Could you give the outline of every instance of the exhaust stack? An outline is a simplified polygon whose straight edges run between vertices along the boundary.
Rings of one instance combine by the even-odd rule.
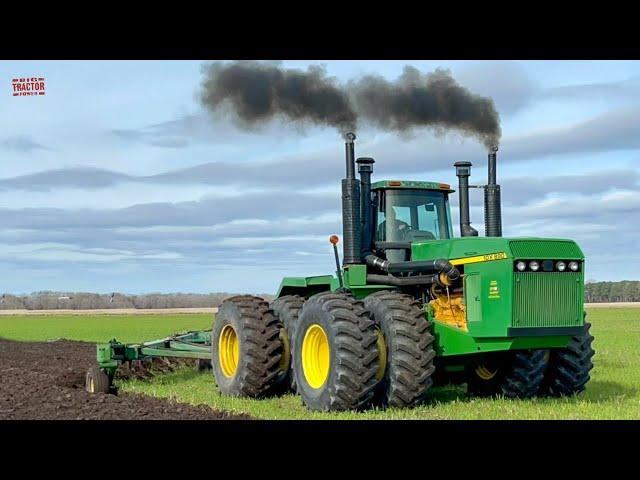
[[[355,163],[354,142],[356,138],[355,133],[347,133],[345,136],[346,141],[345,145],[346,159],[346,177],[342,181],[342,206],[343,228],[343,262],[345,265],[361,263],[361,229],[360,212],[361,208],[360,189],[360,182],[355,175]]]
[[[502,237],[501,201],[500,186],[496,181],[496,153],[498,150],[498,146],[493,146],[488,156],[488,183],[485,188],[484,192],[485,234],[488,237]]]
[[[462,237],[471,236],[478,236],[478,231],[471,227],[470,215],[469,192],[469,180],[472,163],[470,162],[461,161],[454,164],[459,182],[459,189],[458,187],[459,197],[460,223],[460,233]]]

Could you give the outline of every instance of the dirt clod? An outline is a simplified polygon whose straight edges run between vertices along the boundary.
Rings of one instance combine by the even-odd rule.
[[[52,342],[19,342],[0,339],[0,420],[11,419],[126,419],[130,420],[145,419],[205,420],[222,419],[246,419],[250,417],[215,411],[205,406],[193,406],[146,396],[121,393],[117,396],[104,394],[89,394],[84,389],[85,374],[89,367],[95,363],[95,344],[64,340]],[[131,371],[118,371],[117,378],[147,378],[152,375],[149,369],[139,366]],[[152,364],[151,371],[170,371],[180,364],[160,360]]]

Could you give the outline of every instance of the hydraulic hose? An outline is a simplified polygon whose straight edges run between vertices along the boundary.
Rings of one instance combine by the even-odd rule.
[[[443,273],[449,281],[455,281],[460,277],[460,273],[457,268],[444,258],[433,260],[410,261],[400,262],[390,262],[374,255],[366,255],[365,260],[366,264],[372,267],[392,275],[403,273],[436,274],[436,277]]]
[[[387,275],[367,274],[367,282],[373,284],[377,284],[399,286],[407,286],[436,284],[440,284],[439,276],[437,274],[425,275],[420,275],[408,277],[398,277],[391,275]]]

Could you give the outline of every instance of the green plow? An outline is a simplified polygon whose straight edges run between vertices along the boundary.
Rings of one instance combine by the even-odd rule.
[[[211,353],[211,333],[207,331],[190,331],[169,336],[165,338],[150,341],[139,344],[125,344],[113,339],[107,343],[97,344],[97,365],[90,368],[86,375],[85,384],[86,390],[91,393],[110,393],[114,391],[113,381],[117,368],[124,363],[128,363],[156,358],[185,358],[198,360],[199,369],[210,367]]]

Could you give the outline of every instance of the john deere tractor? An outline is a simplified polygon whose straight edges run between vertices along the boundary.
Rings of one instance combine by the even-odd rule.
[[[346,178],[342,179],[343,259],[339,260],[337,235],[331,236],[337,269],[334,275],[284,278],[271,305],[257,296],[236,296],[222,303],[210,332],[190,332],[131,347],[114,341],[98,346],[99,365],[87,374],[88,389],[108,391],[116,366],[123,362],[155,356],[188,356],[199,359],[201,366],[210,363],[220,392],[235,396],[262,397],[295,390],[309,409],[326,411],[360,409],[370,406],[412,407],[426,400],[433,384],[466,383],[470,395],[528,398],[539,395],[562,396],[580,393],[589,380],[594,350],[583,307],[584,287],[584,255],[576,243],[567,239],[502,238],[500,188],[496,181],[496,147],[488,154],[488,184],[469,186],[471,162],[455,163],[459,183],[460,237],[454,237],[449,202],[453,190],[446,184],[421,181],[387,180],[372,183],[373,158],[354,158],[354,134],[346,135]],[[469,188],[484,189],[485,237],[480,237],[469,221]]]

